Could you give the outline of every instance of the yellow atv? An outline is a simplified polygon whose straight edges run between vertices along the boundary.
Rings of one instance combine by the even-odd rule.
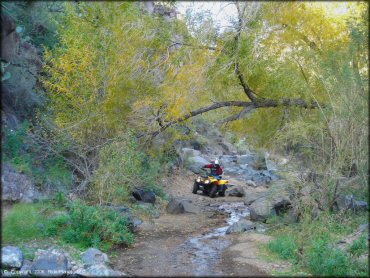
[[[192,192],[193,194],[197,194],[197,190],[202,190],[204,194],[209,196],[212,198],[216,197],[217,192],[219,196],[225,196],[225,192],[227,188],[229,181],[227,180],[222,179],[218,180],[213,177],[214,176],[210,176],[206,175],[208,176],[199,176],[195,179]]]

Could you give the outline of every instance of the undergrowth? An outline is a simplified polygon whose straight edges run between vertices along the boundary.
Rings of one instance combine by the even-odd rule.
[[[267,244],[267,249],[282,259],[290,261],[293,265],[316,276],[367,276],[368,264],[359,262],[355,259],[368,250],[368,245],[365,234],[361,236],[349,246],[348,250],[339,249],[336,245],[338,240],[357,230],[360,224],[367,223],[367,213],[363,213],[359,215],[354,215],[350,213],[335,214],[327,212],[323,212],[320,216],[313,220],[309,217],[304,217],[299,223],[288,225],[277,225],[270,233],[276,238]]]

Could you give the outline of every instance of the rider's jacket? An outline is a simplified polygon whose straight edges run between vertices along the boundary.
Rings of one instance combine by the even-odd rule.
[[[216,176],[214,175],[220,176],[218,175],[222,175],[223,171],[221,167],[222,166],[217,166],[214,164],[208,164],[202,167],[205,168],[210,168],[211,170],[211,175]]]

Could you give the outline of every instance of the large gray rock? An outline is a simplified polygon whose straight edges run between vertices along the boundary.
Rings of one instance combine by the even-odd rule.
[[[242,219],[237,222],[233,224],[226,230],[226,234],[234,233],[238,233],[250,230],[255,228],[255,223],[252,222],[248,220]]]
[[[81,254],[81,256],[82,262],[86,265],[100,264],[109,263],[108,255],[95,248],[90,248]]]
[[[204,158],[200,156],[196,156],[192,157],[189,157],[189,158],[186,163],[187,168],[191,171],[196,174],[199,174],[201,171],[201,167],[202,167],[207,164],[209,164],[209,161]]]
[[[368,203],[364,201],[356,201],[353,195],[347,195],[345,196],[339,196],[336,201],[337,208],[340,210],[350,210],[354,212],[363,211],[367,211],[368,207]]]
[[[252,202],[250,206],[250,214],[251,220],[264,221],[271,215],[275,215],[280,213],[283,208],[287,208],[291,203],[291,196],[292,192],[288,187],[282,184],[278,184],[271,188],[266,193],[266,195],[259,198]]]
[[[57,250],[51,248],[47,250],[42,250],[36,253],[36,257],[31,266],[31,273],[32,275],[48,277],[52,276],[57,277],[63,276],[67,273],[68,269],[68,260],[66,256],[63,251]]]
[[[244,195],[244,200],[243,200],[245,205],[249,205],[251,204],[258,199],[263,197],[266,196],[267,193],[265,192],[246,192],[245,197]]]
[[[166,208],[166,211],[171,214],[178,214],[185,213],[185,212],[198,214],[201,211],[200,208],[189,200],[180,199],[174,198],[172,198],[169,202]]]
[[[228,196],[243,197],[245,195],[245,191],[243,187],[239,185],[234,186],[232,189],[231,189],[226,192],[228,192]]]
[[[2,252],[1,261],[2,268],[6,269],[10,269],[14,268],[18,269],[22,267],[23,259],[23,254],[20,248],[12,246],[6,246],[2,248]]]
[[[33,202],[34,200],[38,200],[42,197],[41,193],[37,189],[31,179],[27,176],[23,174],[18,173],[18,172],[8,165],[4,163],[2,166],[1,182],[2,184],[2,201],[15,202],[19,201],[28,202]]]
[[[242,165],[252,165],[256,159],[256,155],[254,154],[245,154],[247,155],[243,155],[237,156],[237,164]]]
[[[108,266],[104,264],[93,264],[95,265],[91,265],[84,268],[80,268],[74,272],[76,274],[80,276],[87,277],[117,277],[126,276],[128,275],[123,272],[114,270]]]

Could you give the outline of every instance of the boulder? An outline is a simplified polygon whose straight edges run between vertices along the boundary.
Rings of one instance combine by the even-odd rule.
[[[132,191],[133,198],[134,196],[136,200],[142,201],[147,203],[151,203],[154,204],[156,200],[156,196],[154,192],[155,191],[150,190],[146,190],[142,188],[135,188],[133,192]]]
[[[107,254],[106,254],[95,248],[90,248],[81,254],[81,256],[82,262],[86,265],[100,264],[109,263],[108,257]]]
[[[166,211],[171,214],[178,214],[185,213],[185,212],[198,214],[201,210],[199,209],[201,208],[194,204],[193,204],[191,200],[187,200],[183,199],[172,198],[168,204],[166,208]]]
[[[368,203],[364,201],[356,201],[353,195],[347,195],[345,196],[339,196],[336,201],[336,205],[339,210],[350,210],[354,212],[363,211],[367,211],[368,207]]]
[[[195,156],[193,157],[189,157],[189,158],[186,162],[187,165],[186,166],[189,170],[196,174],[199,174],[201,171],[201,167],[202,167],[207,164],[209,164],[209,161],[204,158],[200,156]]]
[[[281,214],[279,213],[286,211],[291,203],[291,190],[284,185],[280,184],[269,189],[266,193],[266,195],[259,198],[252,202],[250,206],[250,212],[251,220],[264,221],[271,215]]]
[[[90,277],[117,277],[126,276],[128,275],[123,272],[114,270],[108,266],[104,264],[94,264],[83,268],[79,268],[73,273],[79,275],[77,276]]]
[[[22,267],[23,261],[23,254],[20,248],[12,246],[6,246],[2,248],[1,264],[2,268],[7,269],[19,269]]]
[[[263,197],[266,196],[267,193],[265,192],[247,192],[244,197],[244,201],[243,199],[245,205],[249,205],[251,204],[258,199]]]
[[[242,186],[238,185],[235,186],[231,189],[226,192],[228,192],[228,196],[243,197],[245,194],[244,188]]]
[[[237,222],[233,224],[226,230],[226,234],[234,233],[238,233],[250,230],[255,228],[255,224],[248,220],[242,219]]]
[[[61,251],[51,248],[47,250],[42,250],[36,253],[36,257],[31,266],[31,274],[38,276],[45,276],[49,277],[51,276],[58,277],[63,276],[67,273],[68,269],[68,260],[66,255]]]
[[[2,166],[1,182],[2,184],[2,201],[15,202],[19,201],[28,202],[32,202],[38,200],[42,197],[40,192],[36,188],[34,184],[31,179],[27,176],[19,173],[12,168],[8,165],[4,163]]]

